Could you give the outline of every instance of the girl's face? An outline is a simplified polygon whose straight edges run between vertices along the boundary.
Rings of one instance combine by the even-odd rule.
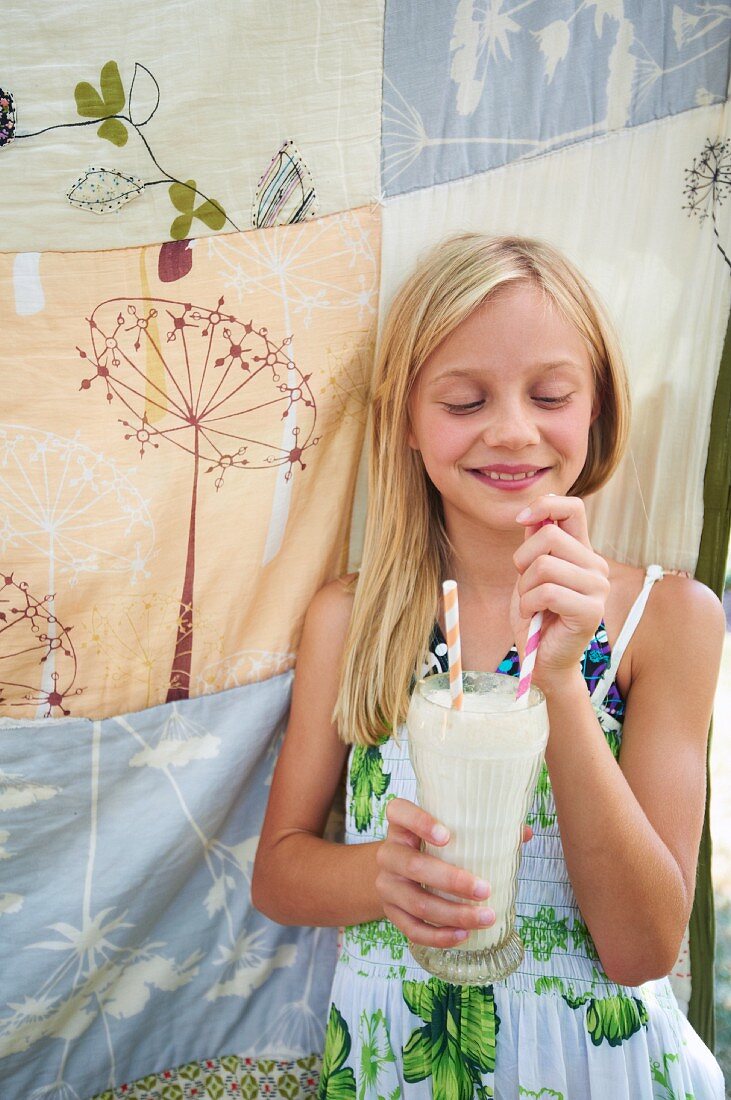
[[[428,474],[443,499],[447,522],[457,513],[514,530],[515,515],[538,497],[548,493],[565,495],[582,470],[586,458],[589,428],[596,414],[593,377],[587,345],[575,328],[563,318],[548,297],[532,282],[518,282],[505,288],[471,314],[426,359],[409,402],[411,426],[408,445],[420,451]]]

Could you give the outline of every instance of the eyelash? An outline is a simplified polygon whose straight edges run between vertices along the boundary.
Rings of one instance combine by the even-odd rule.
[[[483,400],[462,405],[445,403],[445,407],[449,413],[460,414],[468,414],[482,406]],[[532,399],[538,404],[556,408],[566,404],[572,395],[568,394],[561,397],[542,397],[538,396]]]

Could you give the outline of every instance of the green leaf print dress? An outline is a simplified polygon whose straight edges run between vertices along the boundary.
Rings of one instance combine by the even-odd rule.
[[[632,989],[612,983],[604,973],[568,878],[549,779],[545,767],[539,779],[529,817],[535,837],[523,850],[515,917],[526,951],[520,969],[503,981],[484,987],[455,987],[428,974],[413,961],[401,931],[385,920],[345,928],[333,986],[320,1097],[341,1100],[518,1100],[521,1096],[549,1100],[723,1100],[724,1088],[719,1066],[680,1012],[667,978]],[[408,753],[407,730],[402,728],[397,741],[388,738],[376,747],[353,747],[349,759],[346,843],[364,843],[385,837],[385,807],[396,795],[416,801],[416,784]],[[619,661],[640,618],[653,583],[663,575],[660,567],[650,566],[644,586],[611,653],[603,622],[583,655],[582,669],[597,717],[616,758],[620,752],[624,702],[614,682]],[[426,674],[447,669],[446,643],[435,626]],[[514,649],[499,666],[501,673],[518,674],[518,656]]]

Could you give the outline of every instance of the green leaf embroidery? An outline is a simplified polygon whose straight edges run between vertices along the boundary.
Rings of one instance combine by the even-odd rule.
[[[537,812],[532,811],[528,814],[527,821],[530,826],[538,822],[542,828],[546,828],[554,822],[556,817],[551,785],[547,767],[544,762],[541,768],[534,796],[534,804],[537,808]]]
[[[675,1053],[662,1053],[662,1064],[658,1061],[650,1059],[650,1068],[653,1081],[661,1086],[663,1091],[658,1094],[658,1100],[694,1100],[693,1094],[685,1092],[681,1094],[677,1093],[670,1079],[669,1063],[679,1061],[679,1055]]]
[[[582,920],[576,917],[571,929],[571,936],[572,946],[575,950],[583,952],[591,961],[598,962],[598,954],[592,938],[586,925]]]
[[[395,1063],[395,1058],[390,1041],[385,1016],[380,1009],[370,1014],[364,1011],[361,1015],[360,1028],[361,1051],[359,1100],[364,1100],[369,1093],[379,1096],[378,1090],[379,1078],[384,1067],[390,1063]]]
[[[259,1091],[258,1082],[252,1073],[243,1073],[240,1081],[241,1095],[244,1100],[255,1100],[259,1095]]]
[[[336,1006],[332,1003],[329,1017],[325,1041],[325,1048],[318,1092],[318,1100],[356,1100],[356,1087],[355,1078],[352,1068],[344,1066],[351,1049],[351,1038],[345,1021]]]
[[[123,122],[119,119],[111,117],[120,114],[125,105],[126,98],[117,63],[113,60],[106,63],[100,71],[100,93],[89,82],[83,81],[76,85],[74,93],[78,114],[86,118],[97,118],[104,119],[97,134],[119,147],[127,143],[128,133]]]
[[[382,798],[390,784],[390,773],[384,773],[380,747],[358,745],[353,749],[350,772],[350,783],[353,794],[352,806],[356,829],[363,833],[371,823],[373,815],[373,798]]]
[[[524,917],[520,924],[519,933],[526,949],[531,951],[535,959],[542,961],[548,961],[556,948],[567,949],[568,935],[567,918],[557,919],[553,907],[541,906],[532,918]]]
[[[196,1062],[190,1062],[179,1067],[177,1071],[179,1077],[185,1081],[195,1081],[198,1077],[200,1073],[200,1064]],[[146,1086],[151,1088],[153,1086]]]
[[[358,925],[346,926],[344,930],[344,942],[363,957],[367,957],[372,950],[384,949],[388,951],[392,962],[398,962],[403,958],[406,951],[408,942],[404,934],[389,921],[385,920],[369,922]]]
[[[565,994],[563,998],[570,1007],[575,1010],[592,1000],[592,995],[589,991],[575,996],[571,990],[569,993]]]
[[[576,995],[573,988],[558,978],[546,976],[536,979],[535,994],[558,993],[570,1008],[576,1010],[586,1005],[586,1027],[594,1045],[598,1046],[605,1041],[611,1046],[617,1046],[648,1024],[648,1014],[646,1006],[640,999],[620,994],[602,998],[593,995],[601,975],[594,969],[595,978],[592,982],[592,990]]]
[[[606,739],[615,760],[618,761],[621,747],[621,740],[617,731],[611,730],[607,730],[605,733]]]
[[[518,1093],[520,1097],[524,1097],[535,1098],[535,1100],[564,1100],[564,1094],[560,1092],[544,1087],[537,1091],[532,1091],[519,1086]]]
[[[291,1073],[283,1073],[277,1079],[277,1095],[284,1097],[287,1100],[295,1100],[300,1094],[300,1086],[297,1077]]]
[[[210,1075],[205,1078],[205,1082],[206,1096],[212,1100],[222,1100],[225,1093],[225,1086],[220,1076],[216,1075]],[[181,1100],[183,1100],[182,1091],[181,1093]]]
[[[576,1009],[587,1003],[586,1018],[586,1027],[594,1045],[598,1046],[605,1041],[611,1046],[618,1046],[648,1024],[648,1015],[646,1007],[640,999],[620,994],[604,998],[595,998],[589,992],[577,997],[563,993],[563,999],[572,1009]]]
[[[537,979],[535,983],[535,994],[540,995],[556,992],[565,997],[566,995],[566,987],[564,983],[560,978],[551,976],[542,976]]]
[[[220,230],[226,222],[226,215],[223,209],[217,202],[205,199],[198,207],[194,208],[197,193],[195,180],[188,180],[185,184],[179,183],[173,183],[169,189],[169,195],[174,207],[182,213],[173,220],[170,231],[172,239],[177,240],[187,239],[190,235],[190,230],[193,218],[197,218],[213,230]]]
[[[415,1029],[403,1050],[404,1078],[413,1084],[432,1076],[434,1096],[450,1100],[472,1100],[475,1089],[483,1088],[481,1075],[494,1072],[496,1039],[499,1027],[492,987],[454,986],[432,977],[428,982],[405,981],[402,988],[404,999],[410,1010],[425,1022],[423,1027]]]
[[[589,1003],[586,1016],[586,1025],[593,1043],[598,1046],[605,1040],[612,1046],[617,1046],[647,1025],[648,1015],[646,1007],[642,1001],[637,998],[618,995],[603,999],[592,999]]]

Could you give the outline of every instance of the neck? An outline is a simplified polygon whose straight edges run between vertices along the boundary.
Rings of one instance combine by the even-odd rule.
[[[462,515],[451,515],[445,511],[446,528],[453,550],[449,560],[455,578],[464,591],[492,593],[511,592],[518,576],[512,556],[524,540],[524,530],[516,523],[514,529],[503,530],[487,528]]]

